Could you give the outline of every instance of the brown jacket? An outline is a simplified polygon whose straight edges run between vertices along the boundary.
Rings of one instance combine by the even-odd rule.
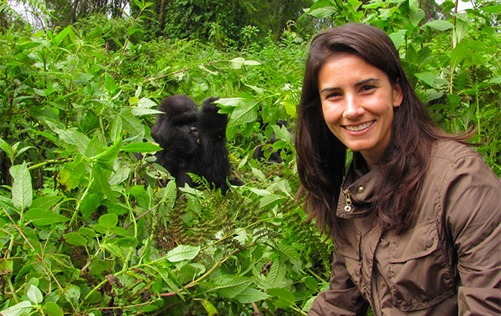
[[[337,209],[337,216],[343,219],[340,223],[342,234],[334,233],[335,249],[329,290],[320,293],[314,302],[309,315],[365,315],[368,305],[372,307],[375,315],[501,315],[501,182],[475,152],[465,146],[453,141],[440,141],[434,147],[428,171],[419,200],[420,211],[414,225],[400,236],[389,233],[383,233],[370,209],[370,199],[381,175],[375,169],[358,178],[356,168],[352,165],[344,182]],[[351,208],[345,208],[348,191],[352,202]]]

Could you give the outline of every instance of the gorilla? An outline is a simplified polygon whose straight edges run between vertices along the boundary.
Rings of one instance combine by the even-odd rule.
[[[175,178],[177,186],[185,186],[183,184],[192,180],[186,173],[191,171],[193,158],[200,152],[200,133],[197,126],[198,122],[198,109],[196,103],[190,98],[184,95],[168,96],[163,99],[158,109],[165,113],[158,116],[155,124],[151,129],[151,133],[154,140],[164,149],[156,153],[157,162],[168,170],[171,175]]]
[[[157,152],[157,162],[166,168],[176,180],[176,186],[181,187],[186,184],[193,186],[192,178],[186,173],[192,173],[205,178],[209,182],[224,193],[228,190],[227,180],[231,172],[228,151],[226,145],[226,128],[228,121],[227,115],[218,113],[218,108],[215,102],[218,97],[210,97],[203,102],[200,112],[196,104],[190,97],[183,95],[175,95],[164,98],[158,109],[166,114],[158,115],[155,125],[151,129],[151,133],[154,139],[164,150]],[[230,181],[234,184],[239,184],[238,181]]]

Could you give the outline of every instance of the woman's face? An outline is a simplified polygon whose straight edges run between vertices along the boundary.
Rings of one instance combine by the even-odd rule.
[[[340,53],[328,58],[319,70],[318,84],[324,120],[331,131],[344,145],[354,151],[359,151],[369,165],[375,164],[380,158],[391,138],[391,127],[393,119],[394,107],[399,106],[403,98],[402,91],[399,84],[392,85],[384,72],[369,64],[361,58],[355,55],[347,53]]]

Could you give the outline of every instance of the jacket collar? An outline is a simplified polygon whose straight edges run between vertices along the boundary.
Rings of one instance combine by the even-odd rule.
[[[360,154],[354,152],[354,157],[342,185],[337,207],[336,212],[337,217],[345,219],[358,218],[367,216],[371,211],[371,202],[376,188],[379,184],[381,179],[381,174],[377,168],[369,169]]]

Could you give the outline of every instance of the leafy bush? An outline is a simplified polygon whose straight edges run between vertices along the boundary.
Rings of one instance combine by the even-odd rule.
[[[208,314],[258,310],[275,313],[280,309],[302,313],[317,290],[321,277],[326,277],[329,264],[329,248],[314,227],[300,224],[305,218],[294,196],[298,185],[294,169],[292,140],[288,130],[273,129],[276,120],[292,117],[297,100],[303,47],[294,44],[288,47],[293,54],[275,55],[276,47],[271,44],[263,50],[249,48],[248,54],[222,53],[194,42],[153,42],[127,46],[116,51],[107,50],[100,31],[79,33],[71,26],[61,31],[42,33],[6,32],[1,39],[2,65],[0,121],[2,166],[0,204],[0,226],[2,291],[1,309],[4,316],[33,312],[60,315],[64,313],[104,315],[117,313],[178,314],[195,313],[202,308]],[[198,100],[216,94],[223,97],[224,110],[233,114],[229,129],[231,157],[237,175],[247,183],[222,196],[220,192],[185,188],[178,192],[172,181],[165,185],[168,175],[162,168],[152,163],[152,154],[159,149],[152,141],[149,131],[159,101],[164,95],[186,92]],[[284,135],[284,140],[276,145],[284,151],[284,164],[268,164],[252,159],[252,150],[273,130]],[[289,67],[272,84],[268,82],[278,63],[288,62]],[[145,158],[138,160],[133,153],[142,153]],[[259,57],[261,62],[253,61],[249,57]]]

